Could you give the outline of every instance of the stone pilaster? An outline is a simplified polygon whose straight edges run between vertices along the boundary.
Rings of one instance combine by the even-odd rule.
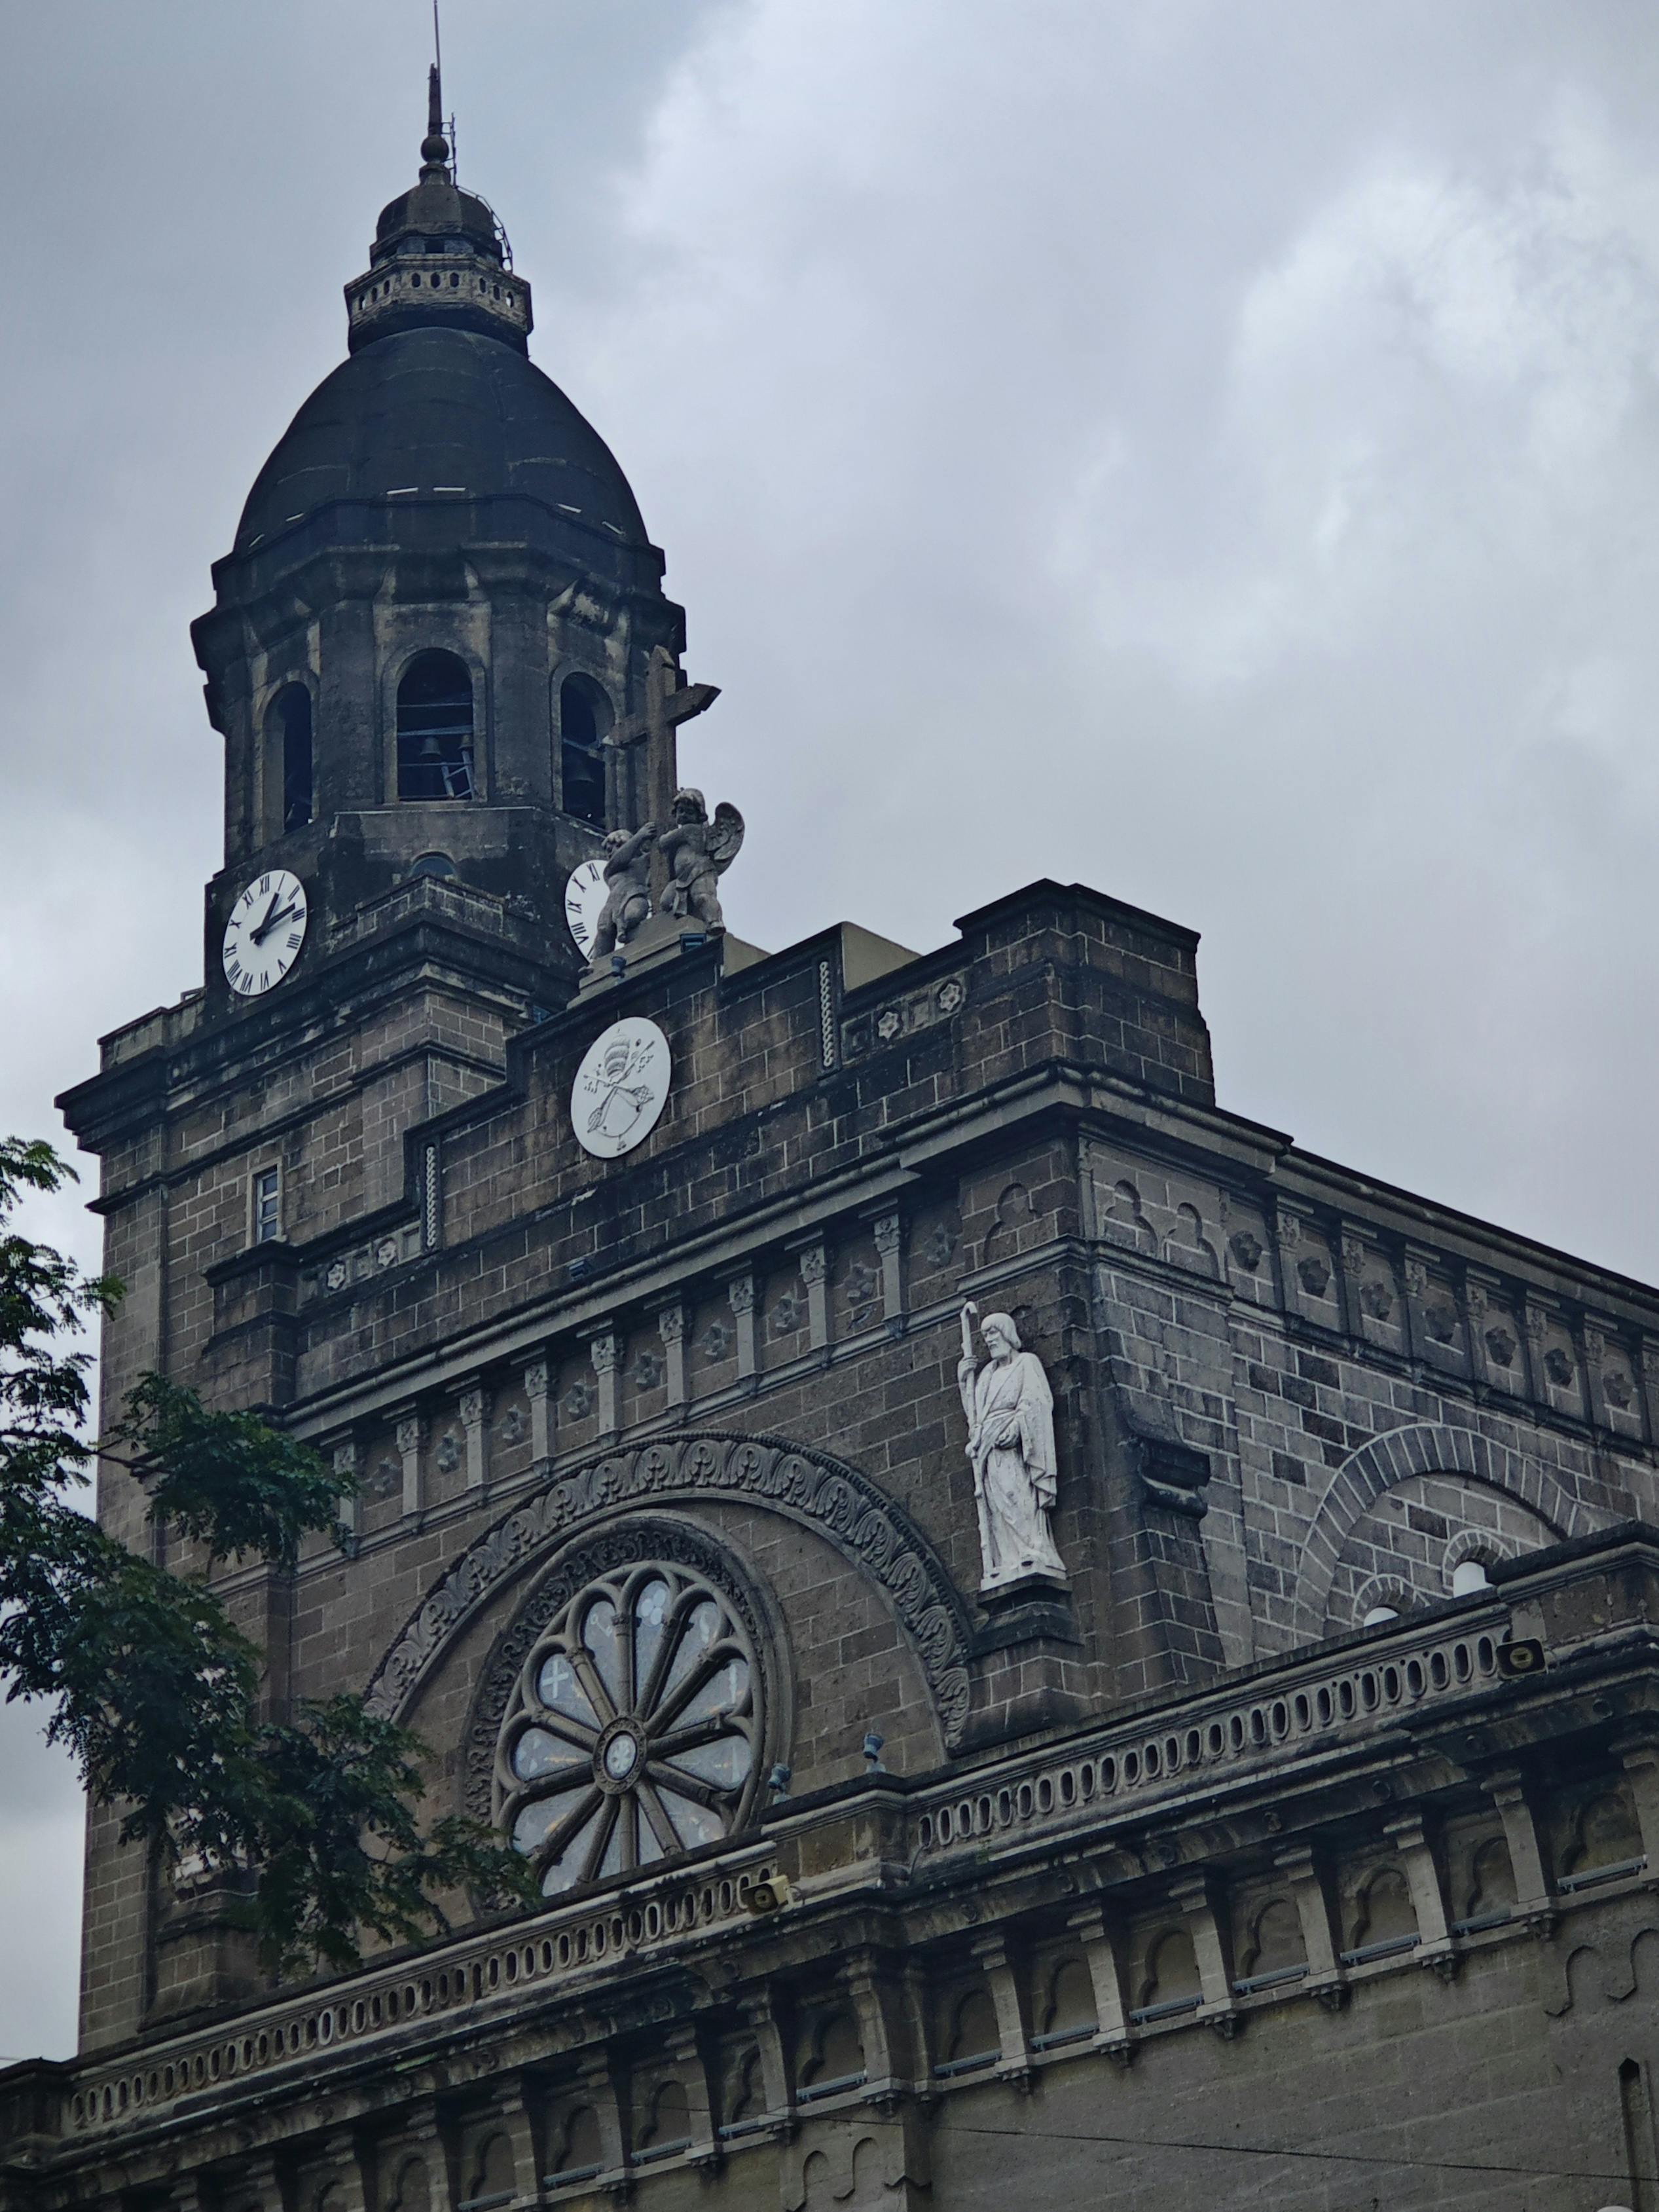
[[[539,1355],[526,1364],[522,1374],[530,1419],[532,1464],[538,1469],[546,1466],[552,1457],[555,1437],[555,1414],[550,1364],[546,1355]]]
[[[1399,1855],[1406,1874],[1417,1923],[1424,1962],[1437,1966],[1450,1959],[1453,1950],[1437,1862],[1420,1816],[1413,1814],[1385,1823],[1385,1830]]]
[[[1124,1956],[1109,1915],[1096,1903],[1079,1909],[1069,1916],[1066,1925],[1079,1937],[1091,1978],[1097,2026],[1093,2046],[1119,2059],[1127,2056],[1132,2044],[1125,1986]]]
[[[1002,1934],[992,1931],[975,1939],[972,1954],[986,1976],[997,2019],[1000,2056],[996,2073],[1022,2087],[1028,2086],[1030,2075],[1030,2033],[1029,1987]]]
[[[671,1409],[683,1408],[688,1401],[684,1347],[685,1310],[683,1303],[678,1300],[660,1309],[657,1317],[659,1337],[664,1347],[667,1406]]]
[[[349,1436],[335,1443],[331,1454],[332,1466],[337,1478],[356,1480],[361,1476],[361,1454],[356,1437]],[[354,1538],[360,1533],[362,1523],[362,1498],[356,1492],[340,1498],[337,1511],[340,1522]]]
[[[1173,1882],[1170,1893],[1182,1911],[1194,1945],[1203,1997],[1202,2015],[1221,2027],[1236,2017],[1230,1936],[1223,1899],[1213,1876],[1203,1872]]]
[[[402,1510],[406,1516],[419,1513],[424,1503],[422,1461],[425,1427],[419,1410],[410,1408],[398,1418],[396,1426],[397,1448],[402,1462]]]
[[[490,1409],[488,1395],[480,1384],[475,1383],[462,1390],[457,1402],[465,1437],[466,1488],[471,1492],[481,1492],[488,1482]]]
[[[758,1356],[756,1307],[756,1285],[753,1273],[747,1272],[733,1279],[728,1285],[728,1301],[735,1319],[738,1371],[739,1380],[752,1380],[757,1375]]]
[[[904,1322],[904,1288],[902,1259],[903,1225],[902,1214],[896,1208],[876,1216],[872,1224],[880,1270],[884,1317],[890,1334],[902,1331]]]
[[[618,1374],[621,1350],[620,1340],[613,1328],[607,1327],[594,1334],[589,1340],[590,1359],[597,1378],[598,1397],[598,1431],[601,1439],[613,1438],[619,1431]]]
[[[1518,1770],[1508,1768],[1485,1778],[1484,1786],[1496,1804],[1502,1818],[1516,1887],[1518,1913],[1527,1917],[1553,1916],[1551,1889],[1533,1809],[1522,1776]]]
[[[830,1344],[829,1285],[828,1254],[821,1234],[797,1247],[802,1279],[806,1289],[810,1346],[815,1353],[827,1351]]]
[[[794,2124],[796,2112],[795,2086],[783,2011],[777,1994],[769,1987],[759,1991],[745,2006],[745,2016],[757,2040],[769,2115],[787,2127]]]
[[[1631,1787],[1650,1874],[1659,1869],[1659,1743],[1649,1737],[1616,1746]]]
[[[1332,1900],[1322,1863],[1310,1848],[1297,1845],[1277,1854],[1273,1865],[1289,1881],[1299,1919],[1308,1969],[1309,1987],[1326,2001],[1343,1985],[1332,1914]]]

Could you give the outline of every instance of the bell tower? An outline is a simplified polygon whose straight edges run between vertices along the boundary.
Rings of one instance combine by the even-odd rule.
[[[561,915],[564,882],[610,827],[636,819],[632,757],[605,740],[641,713],[653,653],[678,663],[684,618],[662,591],[663,563],[617,459],[564,393],[528,359],[532,295],[493,210],[456,183],[434,66],[418,180],[382,210],[366,270],[346,286],[349,356],[305,402],[252,486],[229,554],[214,567],[215,605],[192,629],[210,718],[225,739],[225,863],[207,891],[208,1008],[231,1005],[221,953],[227,916],[252,872],[283,868],[302,880],[331,926],[418,874],[456,880],[545,922],[549,963],[571,975],[577,963]]]
[[[611,828],[641,819],[647,748],[624,741],[682,691],[683,613],[662,592],[663,563],[617,459],[570,400],[528,357],[532,296],[490,207],[456,182],[434,69],[419,179],[380,215],[366,270],[347,285],[348,356],[303,404],[258,476],[194,635],[210,720],[225,742],[225,859],[205,890],[204,987],[105,1039],[101,1072],[59,1101],[81,1144],[100,1155],[108,1265],[128,1289],[105,1334],[101,1377],[106,1420],[147,1369],[190,1380],[218,1403],[286,1410],[311,1388],[315,1321],[412,1281],[439,1243],[443,1172],[434,1121],[501,1084],[514,1043],[569,1001],[585,963],[566,921],[566,883]],[[240,1942],[204,1908],[161,1896],[103,1813],[89,1826],[86,1912],[88,2044],[105,2044],[248,1987]],[[290,1593],[269,1574],[252,1577],[238,1603],[268,1650],[286,1649]],[[151,1543],[142,1504],[115,1485],[100,1502],[105,1524],[142,1551]]]

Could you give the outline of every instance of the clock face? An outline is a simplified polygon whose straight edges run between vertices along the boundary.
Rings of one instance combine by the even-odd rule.
[[[287,870],[275,869],[250,883],[232,908],[223,935],[222,958],[226,976],[234,992],[246,999],[260,995],[282,981],[299,957],[309,918],[306,891],[299,878]]]
[[[571,936],[584,958],[592,958],[595,933],[609,893],[600,862],[591,859],[580,863],[568,878],[564,902],[565,914]]]
[[[672,1074],[672,1054],[666,1036],[653,1023],[641,1018],[626,1018],[613,1024],[595,1040],[578,1068],[571,1094],[571,1121],[579,1142],[590,1153],[605,1159],[621,1156],[641,1144],[656,1125],[666,1101]]]

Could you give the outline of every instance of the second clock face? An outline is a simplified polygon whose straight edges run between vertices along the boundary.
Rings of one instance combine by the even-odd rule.
[[[276,868],[252,881],[235,902],[227,921],[222,945],[223,966],[229,986],[239,995],[248,999],[264,994],[283,980],[300,956],[309,913],[304,885],[291,872]]]
[[[672,1074],[672,1051],[664,1032],[647,1018],[629,1017],[614,1023],[597,1038],[582,1060],[573,1085],[570,1109],[575,1135],[585,1150],[599,1158],[617,1158],[641,1144],[656,1125],[667,1098]]]
[[[568,878],[564,900],[566,920],[573,939],[585,959],[592,957],[595,933],[609,894],[600,862],[593,859],[579,863]]]

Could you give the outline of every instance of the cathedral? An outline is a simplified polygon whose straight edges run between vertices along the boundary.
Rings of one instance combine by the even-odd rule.
[[[224,864],[205,889],[204,987],[104,1038],[100,1070],[60,1103],[101,1170],[106,1265],[128,1287],[103,1340],[106,1416],[149,1369],[278,1422],[357,1478],[349,1542],[222,1577],[282,1699],[355,1689],[433,1747],[429,1808],[494,1823],[533,1867],[541,1901],[295,1986],[264,1978],[210,1874],[163,1875],[96,1809],[88,1835],[79,2057],[0,2071],[0,2202],[11,2212],[1008,2212],[1089,2205],[1659,2212],[1659,1293],[1304,1152],[1218,1096],[1190,930],[1079,884],[1017,886],[920,955],[850,921],[771,953],[726,930],[721,881],[742,860],[741,793],[695,788],[696,720],[711,707],[632,489],[603,439],[531,358],[532,295],[488,204],[457,185],[434,84],[417,182],[386,205],[347,301],[347,357],[302,404],[255,481],[193,636],[224,758]],[[102,1496],[105,1526],[149,1543],[133,1485]]]

